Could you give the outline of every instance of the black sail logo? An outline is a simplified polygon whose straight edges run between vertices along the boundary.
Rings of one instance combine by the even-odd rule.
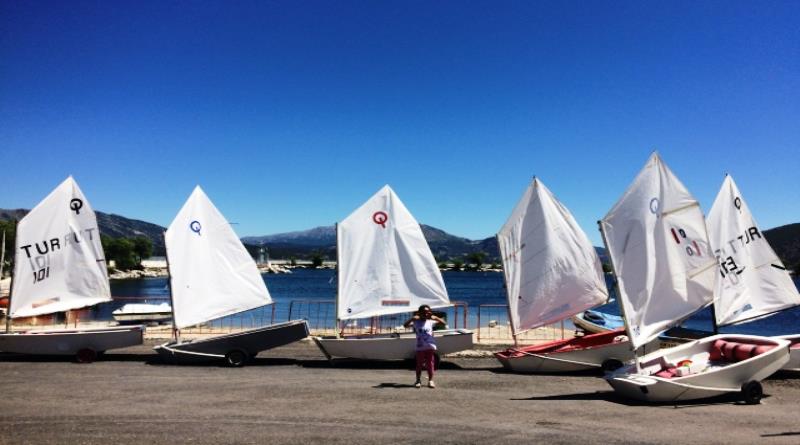
[[[83,202],[81,199],[75,198],[70,201],[70,202],[69,206],[71,210],[75,212],[76,216],[80,214],[80,210],[83,206]]]

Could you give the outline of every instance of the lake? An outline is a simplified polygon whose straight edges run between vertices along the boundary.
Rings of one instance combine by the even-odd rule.
[[[328,269],[294,269],[292,274],[264,274],[264,279],[275,303],[275,321],[288,320],[290,304],[294,301],[296,309],[299,301],[308,302],[333,301],[336,294],[336,271]],[[460,272],[444,271],[443,277],[452,302],[465,302],[469,309],[468,326],[473,329],[477,324],[477,309],[479,304],[506,304],[503,273],[493,272]],[[111,288],[115,301],[101,305],[96,309],[95,318],[102,320],[112,320],[111,312],[126,303],[134,302],[128,298],[146,298],[148,302],[162,302],[168,300],[167,278],[153,278],[149,279],[111,281]],[[800,308],[794,308],[763,319],[737,326],[721,328],[721,332],[749,333],[765,335],[794,334],[800,332]],[[704,330],[713,330],[711,309],[707,308],[687,320],[683,325],[689,328]],[[231,324],[243,318],[265,317],[263,310],[254,310],[231,318]],[[603,312],[619,314],[619,309],[615,301],[596,309]],[[610,279],[606,279],[611,293],[615,297],[615,291]],[[497,318],[505,310],[497,310],[492,314]],[[800,280],[795,279],[795,283],[800,289]]]

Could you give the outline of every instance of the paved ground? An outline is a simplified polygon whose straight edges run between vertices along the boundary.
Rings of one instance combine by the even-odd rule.
[[[70,362],[0,356],[2,395],[0,399],[0,443],[68,444],[167,443],[217,444],[238,443],[356,444],[369,443],[499,444],[554,443],[584,444],[631,443],[721,443],[800,444],[800,374],[782,374],[763,383],[768,396],[760,406],[746,406],[729,399],[683,405],[645,406],[617,399],[603,380],[592,374],[561,376],[532,376],[503,373],[493,359],[458,358],[444,360],[436,390],[412,388],[413,374],[403,363],[340,363],[332,368],[312,344],[304,342],[262,353],[252,366],[236,369],[217,366],[163,366],[145,345],[107,354],[103,360],[86,366]]]

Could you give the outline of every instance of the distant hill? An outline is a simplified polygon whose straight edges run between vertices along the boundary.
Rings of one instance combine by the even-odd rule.
[[[335,226],[321,226],[303,231],[296,231],[271,235],[243,237],[242,242],[253,245],[261,245],[262,243],[270,246],[275,245],[292,245],[317,247],[330,245],[335,246],[336,240]]]
[[[164,227],[144,221],[126,218],[118,215],[95,211],[100,232],[104,235],[114,238],[131,238],[139,236],[144,236],[150,239],[153,243],[154,255],[164,255],[165,250],[163,236]],[[29,210],[25,209],[0,209],[0,220],[10,220],[15,219],[19,220],[27,214]]]
[[[263,236],[254,236],[241,238],[244,243],[254,246],[264,244],[269,250],[271,258],[288,258],[292,256],[299,258],[307,257],[317,251],[321,252],[331,259],[335,259],[336,251],[336,241],[335,226],[321,226],[304,231],[299,231]],[[422,231],[435,257],[442,261],[465,256],[474,252],[487,252],[486,262],[499,261],[499,251],[497,243],[494,237],[476,241],[452,235],[440,229],[425,224],[421,224]]]
[[[800,223],[794,223],[763,231],[766,238],[777,254],[788,268],[795,270],[800,266]]]
[[[241,241],[252,246],[257,246],[263,243],[269,250],[270,257],[275,258],[306,258],[315,252],[320,251],[330,259],[335,259],[336,251],[336,245],[335,226],[321,226],[305,231],[299,231],[263,236],[244,237]],[[485,263],[500,262],[499,246],[495,237],[491,237],[480,240],[472,240],[450,234],[440,229],[425,224],[421,224],[422,231],[433,253],[437,260],[444,261],[460,258],[464,259],[468,254],[484,251],[487,255]],[[601,247],[595,247],[603,263],[608,261],[605,249]]]

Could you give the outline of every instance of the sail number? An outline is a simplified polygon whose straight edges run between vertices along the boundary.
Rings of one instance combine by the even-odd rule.
[[[45,255],[44,255],[34,257],[30,260],[30,264],[32,269],[33,279],[33,284],[38,283],[50,277],[50,257]]]
[[[680,245],[681,245],[684,240],[686,243],[685,249],[687,254],[690,256],[702,256],[702,253],[696,241],[697,240],[689,240],[686,233],[684,229],[680,228],[670,228],[670,231],[675,242]]]
[[[35,284],[49,277],[50,268],[48,267],[33,272],[34,280],[34,284]]]

